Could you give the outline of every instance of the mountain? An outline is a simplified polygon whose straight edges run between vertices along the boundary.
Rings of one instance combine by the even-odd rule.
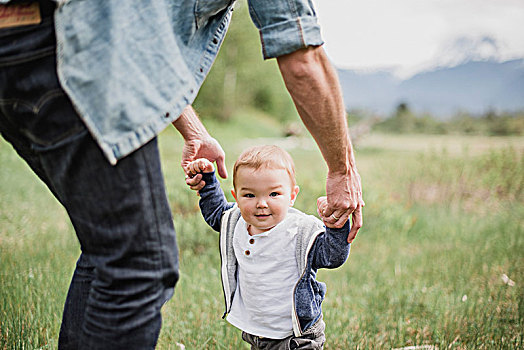
[[[365,109],[381,115],[390,115],[399,103],[403,102],[408,104],[409,108],[418,113],[427,112],[442,119],[450,117],[458,111],[466,111],[470,113],[477,114],[492,110],[512,111],[524,109],[524,58],[502,62],[492,60],[472,61],[463,61],[454,67],[436,67],[429,71],[422,72],[403,80],[397,77],[391,72],[384,71],[380,72],[365,73],[349,70],[339,70],[339,76],[345,99],[347,109]]]
[[[494,38],[487,36],[481,36],[479,37],[459,37],[452,41],[443,45],[439,50],[439,54],[430,62],[437,66],[444,67],[452,67],[472,61],[500,61],[504,51],[505,51],[504,44]]]

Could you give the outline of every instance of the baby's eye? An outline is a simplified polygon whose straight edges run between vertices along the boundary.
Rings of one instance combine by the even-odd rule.
[[[254,194],[249,193],[245,193],[247,194],[244,194],[244,197],[250,198],[254,198]]]
[[[275,197],[281,195],[277,192],[274,192],[270,193],[271,198],[272,197]]]

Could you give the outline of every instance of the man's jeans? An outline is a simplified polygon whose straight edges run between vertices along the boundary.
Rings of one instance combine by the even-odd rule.
[[[156,138],[115,165],[109,164],[76,113],[70,101],[61,88],[56,75],[55,36],[51,9],[44,10],[44,19],[40,25],[0,29],[0,132],[42,180],[66,209],[75,229],[82,251],[76,267],[66,301],[59,341],[60,349],[151,349],[155,347],[161,325],[160,307],[171,297],[178,275],[178,254],[173,223],[165,191]]]

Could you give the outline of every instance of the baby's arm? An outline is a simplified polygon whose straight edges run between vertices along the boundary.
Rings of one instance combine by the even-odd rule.
[[[342,228],[330,227],[326,227],[326,232],[318,236],[311,253],[314,254],[313,261],[313,268],[335,268],[341,266],[346,261],[349,254],[350,245],[347,241],[347,237],[350,230],[349,219]],[[326,197],[320,197],[317,201],[317,210],[321,217],[327,202]]]
[[[221,222],[222,214],[227,210],[233,207],[233,203],[228,203],[218,181],[215,176],[213,164],[206,159],[197,159],[186,166],[187,172],[190,176],[185,180],[191,189],[198,191],[200,196],[199,205],[203,216],[205,220],[215,231],[219,231]]]

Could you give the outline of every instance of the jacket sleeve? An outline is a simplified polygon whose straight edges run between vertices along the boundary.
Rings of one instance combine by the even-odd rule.
[[[336,268],[341,266],[348,258],[350,250],[350,245],[347,241],[347,237],[350,229],[349,221],[340,229],[332,228],[326,228],[326,232],[318,236],[310,253],[313,255],[312,268],[316,269],[321,268]]]
[[[264,59],[278,57],[309,46],[318,46],[324,43],[321,33],[321,29],[317,19],[317,15],[312,0],[248,0],[249,10],[250,15],[253,22],[259,31]]]
[[[220,232],[222,214],[226,211],[234,206],[234,203],[227,202],[226,198],[214,173],[203,173],[203,180],[207,184],[199,192],[200,196],[199,205],[203,216],[205,220],[215,231]]]

